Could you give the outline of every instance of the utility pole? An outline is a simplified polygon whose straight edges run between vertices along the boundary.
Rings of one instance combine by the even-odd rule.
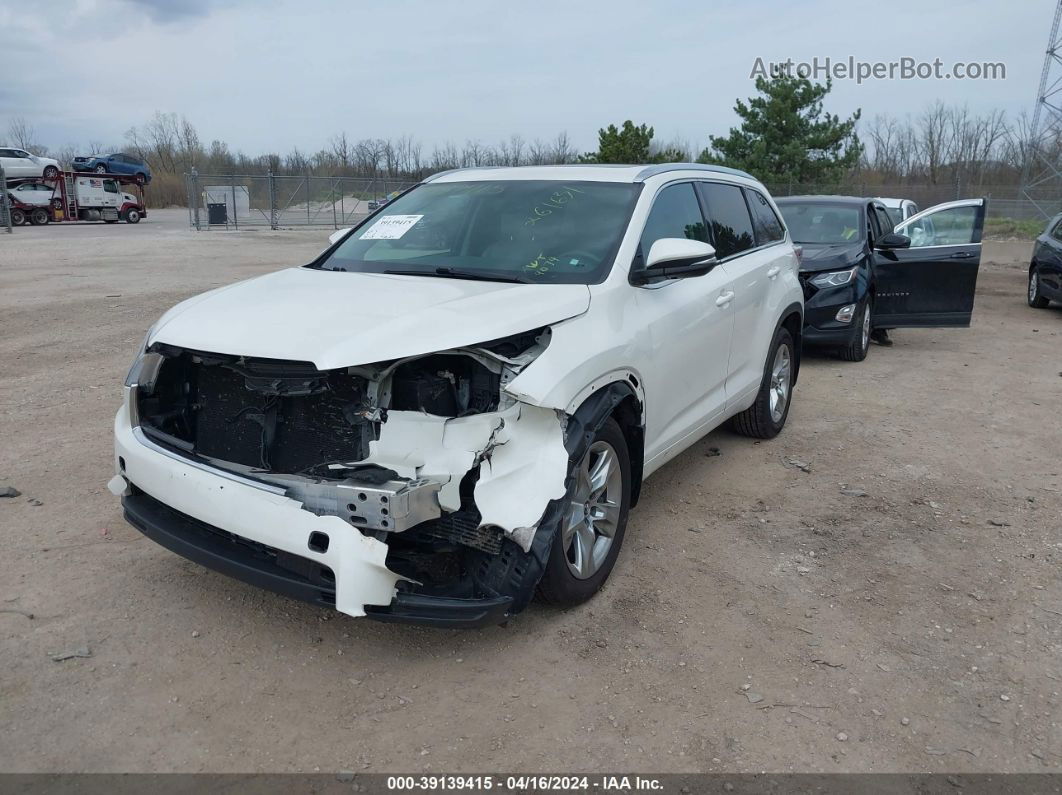
[[[1019,197],[1031,202],[1045,218],[1058,212],[1062,191],[1062,40],[1060,36],[1060,21],[1062,17],[1062,0],[1057,4],[1051,29],[1024,159],[1023,171]]]

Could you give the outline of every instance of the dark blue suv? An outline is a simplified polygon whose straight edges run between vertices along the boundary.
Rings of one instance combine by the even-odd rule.
[[[1051,219],[1043,232],[1036,240],[1029,272],[1028,291],[1028,305],[1037,308],[1043,308],[1048,306],[1050,300],[1062,302],[1062,213]]]
[[[134,176],[139,184],[145,185],[151,181],[151,169],[144,160],[135,156],[122,153],[92,156],[86,157],[75,157],[72,162],[73,170],[77,172],[88,172],[127,175]]]

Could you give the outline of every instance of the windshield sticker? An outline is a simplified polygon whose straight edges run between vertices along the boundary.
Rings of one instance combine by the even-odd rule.
[[[381,218],[362,234],[359,239],[369,240],[399,239],[424,217],[423,215],[388,215]]]

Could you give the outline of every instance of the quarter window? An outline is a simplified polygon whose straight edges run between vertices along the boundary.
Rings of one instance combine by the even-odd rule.
[[[752,248],[756,245],[751,217],[740,187],[733,185],[700,182],[700,189],[705,197],[714,246],[720,259],[726,258]]]
[[[746,197],[750,211],[757,245],[765,245],[782,240],[784,236],[784,229],[777,216],[765,197],[757,191],[745,188]]]
[[[662,238],[685,238],[698,240],[704,242],[710,242],[699,204],[691,183],[682,183],[664,188],[655,199],[644,228],[641,239],[641,252],[643,257],[648,257],[652,244]]]

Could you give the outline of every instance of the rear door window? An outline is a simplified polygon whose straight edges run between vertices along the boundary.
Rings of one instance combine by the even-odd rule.
[[[745,192],[750,211],[757,245],[761,246],[780,241],[784,238],[784,228],[766,198],[758,191],[746,188]]]
[[[751,217],[740,186],[710,182],[700,182],[698,187],[706,203],[712,237],[711,243],[715,246],[718,259],[724,259],[755,247],[756,240]]]

